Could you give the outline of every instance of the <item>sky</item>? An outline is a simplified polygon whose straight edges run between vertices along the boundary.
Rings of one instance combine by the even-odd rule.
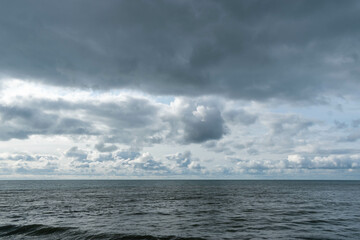
[[[360,180],[360,27],[360,1],[304,0],[239,1],[183,0],[166,1],[94,0],[11,0],[3,2],[0,11],[0,179],[353,179]]]

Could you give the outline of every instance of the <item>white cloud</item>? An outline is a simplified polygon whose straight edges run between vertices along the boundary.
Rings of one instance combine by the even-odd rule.
[[[299,171],[315,172],[320,171],[351,171],[354,175],[358,169],[356,141],[338,141],[349,136],[355,136],[357,129],[354,113],[345,107],[341,116],[350,115],[338,122],[348,127],[334,127],[335,120],[340,118],[334,116],[334,120],[329,120],[316,114],[312,117],[302,115],[301,111],[293,107],[295,113],[277,111],[273,104],[266,105],[262,103],[231,100],[213,96],[193,98],[183,97],[170,98],[170,103],[158,102],[155,96],[123,91],[105,92],[79,90],[57,87],[49,87],[50,98],[44,94],[47,86],[18,80],[12,85],[3,85],[0,105],[1,143],[0,149],[7,157],[0,158],[3,178],[13,176],[69,178],[79,176],[86,177],[93,176],[98,178],[139,177],[222,177],[231,176],[238,177],[245,173],[247,177],[256,176],[260,178]],[[23,88],[32,85],[33,95],[22,94]],[[19,149],[27,152],[19,154]]]

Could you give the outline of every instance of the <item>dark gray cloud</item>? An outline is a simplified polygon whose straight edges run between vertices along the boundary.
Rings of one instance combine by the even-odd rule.
[[[24,139],[32,135],[97,135],[100,142],[94,147],[100,152],[111,152],[117,149],[116,144],[121,143],[140,147],[146,145],[158,144],[166,141],[184,144],[199,143],[222,138],[228,131],[221,113],[221,104],[216,103],[216,99],[179,99],[173,111],[169,111],[169,106],[156,103],[147,99],[131,97],[125,97],[120,100],[114,101],[77,101],[77,102],[61,100],[31,99],[24,99],[14,102],[10,105],[0,105],[0,140],[8,140],[13,138]]]
[[[21,139],[25,139],[32,135],[62,135],[66,134],[75,135],[94,135],[98,134],[97,132],[90,123],[77,119],[46,112],[42,109],[29,104],[28,106],[10,106],[0,105],[0,140],[5,141],[14,138]]]
[[[164,117],[164,121],[169,122],[171,131],[168,135],[168,139],[174,139],[179,143],[185,144],[194,143],[201,143],[210,140],[217,140],[222,138],[229,131],[222,116],[221,111],[222,105],[215,100],[217,99],[208,98],[189,100],[191,99],[183,98],[174,102],[173,107],[175,112]]]
[[[61,110],[74,111],[81,111],[96,118],[97,120],[106,122],[114,126],[121,126],[124,128],[132,129],[136,128],[147,127],[156,120],[159,107],[153,104],[153,103],[146,99],[127,96],[116,101],[81,101],[81,100],[74,102],[61,99],[56,100],[38,99],[31,99],[22,103],[25,105],[37,106],[42,109],[50,111],[60,112]]]
[[[225,123],[221,116],[220,110],[216,109],[204,109],[203,113],[201,109],[201,114],[204,113],[204,115],[199,118],[193,114],[193,116],[189,115],[187,116],[185,115],[183,119],[184,124],[184,139],[185,143],[198,143],[213,139],[220,139],[226,132]]]
[[[160,131],[158,112],[160,108],[147,100],[129,97],[115,102],[85,101],[72,102],[63,100],[29,99],[23,99],[6,106],[0,105],[0,130],[0,140],[8,140],[12,138],[24,139],[31,135],[98,135],[103,137],[102,144],[109,142],[118,142],[139,144],[145,141],[151,142],[156,140],[154,134]],[[100,151],[106,151],[115,150],[114,146],[111,145],[101,146],[101,142],[97,147]]]
[[[307,0],[292,2],[284,0],[266,1],[120,1],[71,0],[57,1],[39,0],[21,1],[4,1],[0,10],[0,71],[3,77],[15,77],[57,85],[108,89],[113,88],[134,88],[156,94],[195,95],[218,94],[235,98],[262,100],[272,98],[278,98],[294,100],[310,100],[319,99],[327,94],[336,94],[355,93],[359,86],[359,29],[357,24],[360,20],[358,1],[317,1]]]

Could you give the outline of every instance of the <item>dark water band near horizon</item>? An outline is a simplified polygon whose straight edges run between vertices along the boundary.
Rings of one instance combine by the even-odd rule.
[[[98,181],[92,180],[36,181],[8,181],[2,180],[0,184],[0,239],[147,239],[152,240],[161,239],[273,239],[360,239],[360,181],[277,181],[211,180],[124,180]]]

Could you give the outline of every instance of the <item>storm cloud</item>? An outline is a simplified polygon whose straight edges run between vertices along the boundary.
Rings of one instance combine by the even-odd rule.
[[[267,1],[104,1],[85,0],[66,1],[24,1],[16,0],[3,3],[0,12],[0,43],[1,47],[0,70],[2,77],[20,78],[55,85],[98,89],[129,88],[144,91],[152,94],[196,96],[214,94],[238,99],[263,100],[275,98],[296,101],[323,100],[328,94],[357,94],[353,91],[359,87],[359,29],[357,24],[360,20],[359,11],[360,5],[358,1],[312,1],[308,0],[292,2],[283,0]]]

